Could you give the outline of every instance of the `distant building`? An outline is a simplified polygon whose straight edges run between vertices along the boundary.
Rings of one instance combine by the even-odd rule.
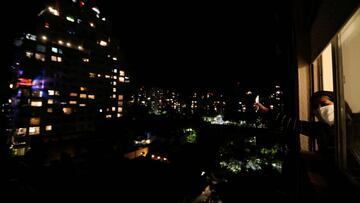
[[[148,108],[148,114],[160,115],[165,114],[172,112],[175,113],[180,114],[184,112],[185,104],[180,98],[180,93],[167,89],[165,89],[154,87],[145,88],[147,87],[141,87],[131,96],[131,100],[129,102],[129,106],[140,106]]]
[[[275,87],[271,93],[270,94],[269,101],[269,105],[270,109],[273,109],[279,111],[283,111],[284,109],[283,92],[280,86],[281,85],[275,85]]]
[[[51,3],[38,14],[37,24],[32,31],[25,33],[15,41],[16,50],[14,63],[12,67],[13,74],[11,84],[9,84],[12,94],[8,102],[6,110],[9,120],[8,127],[10,148],[13,155],[24,155],[31,147],[30,142],[33,137],[42,137],[50,139],[68,139],[93,134],[95,130],[95,122],[99,119],[113,119],[121,117],[123,113],[125,83],[130,81],[121,63],[121,56],[115,39],[111,37],[111,25],[92,1],[72,0],[62,0]]]

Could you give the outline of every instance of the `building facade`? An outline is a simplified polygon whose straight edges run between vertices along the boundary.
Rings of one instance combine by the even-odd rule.
[[[77,0],[66,0],[62,1],[50,1],[47,7],[40,11],[34,29],[14,41],[17,49],[14,62],[11,68],[13,73],[12,81],[9,85],[12,94],[8,101],[7,107],[9,142],[12,155],[24,155],[31,147],[31,140],[35,137],[40,137],[49,140],[70,139],[94,134],[96,123],[99,119],[115,119],[123,116],[124,93],[125,85],[128,81],[124,67],[121,63],[121,56],[116,40],[111,35],[111,28],[110,24],[93,1]]]

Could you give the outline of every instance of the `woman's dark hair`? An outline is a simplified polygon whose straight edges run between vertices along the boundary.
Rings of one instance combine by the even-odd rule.
[[[331,91],[326,91],[322,90],[320,91],[314,92],[311,97],[310,100],[311,105],[317,104],[316,103],[321,97],[326,96],[328,97],[330,101],[334,102],[335,100],[334,93]]]
[[[313,101],[315,101],[320,98],[324,96],[327,96],[333,103],[334,101],[334,93],[331,91],[318,91],[314,93],[313,94],[310,99],[311,103]]]

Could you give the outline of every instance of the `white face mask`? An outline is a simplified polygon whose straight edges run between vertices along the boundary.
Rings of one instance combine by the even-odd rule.
[[[331,126],[334,124],[334,105],[328,105],[326,106],[320,107],[317,111],[316,115],[320,121],[326,123]]]

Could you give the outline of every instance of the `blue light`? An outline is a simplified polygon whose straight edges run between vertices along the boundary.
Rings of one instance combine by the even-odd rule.
[[[32,89],[35,90],[40,89],[44,89],[45,80],[41,78],[38,77],[34,79],[32,83]]]

